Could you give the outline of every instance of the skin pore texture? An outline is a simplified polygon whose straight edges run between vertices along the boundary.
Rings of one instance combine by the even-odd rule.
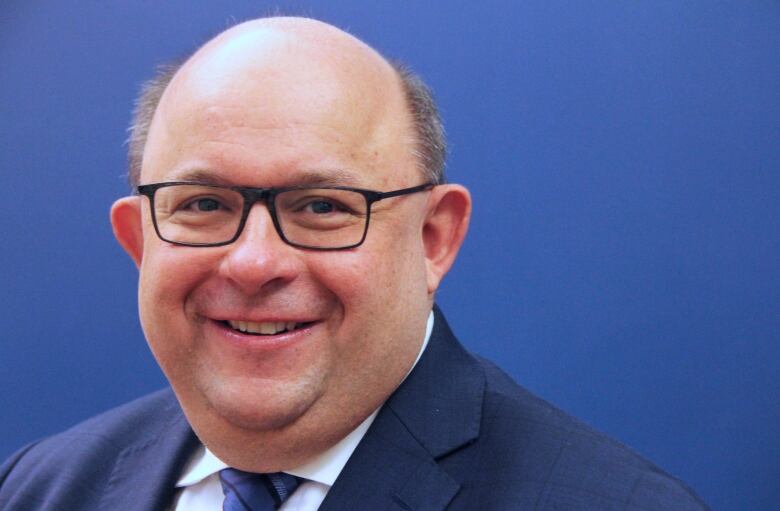
[[[367,240],[359,248],[337,251],[314,251],[288,246],[278,237],[264,203],[255,203],[240,238],[230,245],[206,248],[177,246],[161,241],[154,232],[147,198],[135,196],[122,198],[113,205],[111,216],[116,238],[139,267],[139,306],[142,326],[150,348],[172,386],[195,433],[223,462],[246,471],[269,472],[293,468],[335,444],[382,404],[403,379],[419,352],[435,290],[454,260],[467,229],[471,202],[467,191],[459,185],[440,185],[426,192],[383,200],[373,205]],[[227,30],[206,44],[183,65],[166,90],[155,113],[144,152],[141,183],[207,179],[217,183],[261,187],[307,184],[342,185],[385,191],[418,185],[424,181],[414,154],[415,135],[398,75],[380,55],[357,39],[327,24],[303,18],[270,18],[247,22]],[[251,335],[229,328],[228,321],[293,322],[303,327],[273,335]]]

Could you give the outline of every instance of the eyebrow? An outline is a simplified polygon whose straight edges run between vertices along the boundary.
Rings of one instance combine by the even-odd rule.
[[[289,177],[289,182],[282,185],[286,186],[291,185],[314,186],[356,186],[360,183],[354,173],[341,169],[329,169],[327,170],[309,170],[301,171]],[[238,183],[213,171],[204,169],[189,169],[179,172],[175,172],[168,178],[172,181],[189,181],[207,184],[226,186],[247,186],[254,187],[258,184]]]

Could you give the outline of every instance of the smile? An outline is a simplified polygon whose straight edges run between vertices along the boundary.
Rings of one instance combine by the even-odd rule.
[[[281,333],[293,331],[310,325],[312,323],[280,322],[264,322],[242,321],[227,320],[222,322],[225,325],[236,331],[247,334],[254,335],[276,335]]]

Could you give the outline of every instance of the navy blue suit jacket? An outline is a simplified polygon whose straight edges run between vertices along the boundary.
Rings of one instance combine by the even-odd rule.
[[[438,309],[429,345],[412,373],[388,400],[323,502],[320,510],[426,510],[588,510],[675,511],[708,509],[705,504],[687,487],[623,445],[595,431],[523,389],[490,362],[471,356],[456,340]],[[198,442],[171,391],[164,390],[89,420],[65,432],[28,446],[9,458],[0,469],[0,509],[5,510],[165,510],[172,502],[175,481]]]

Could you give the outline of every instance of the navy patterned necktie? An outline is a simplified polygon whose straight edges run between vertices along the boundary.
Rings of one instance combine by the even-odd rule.
[[[282,504],[295,490],[302,479],[286,473],[272,473],[266,474],[250,473],[230,468],[220,470],[219,475],[224,495],[223,511],[268,511],[277,510]]]

